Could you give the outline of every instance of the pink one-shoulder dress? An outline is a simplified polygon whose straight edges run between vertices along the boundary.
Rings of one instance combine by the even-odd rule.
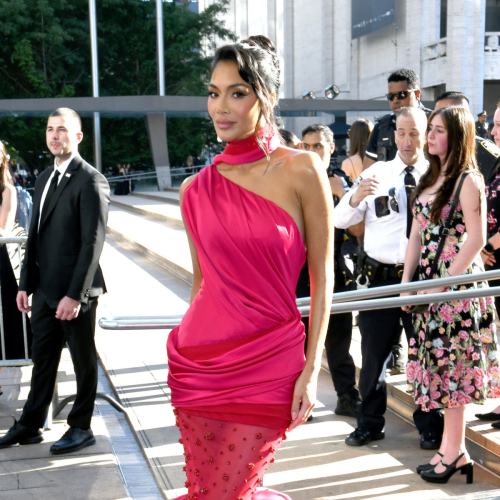
[[[182,208],[186,226],[194,242],[203,277],[200,289],[180,325],[170,333],[167,344],[169,367],[168,383],[185,452],[188,494],[180,499],[247,500],[289,499],[287,495],[258,486],[279,445],[286,436],[285,432],[291,421],[291,408],[294,385],[304,365],[304,327],[296,304],[295,289],[300,271],[305,261],[305,249],[301,234],[293,218],[279,206],[227,179],[212,165],[202,170],[185,190]]]

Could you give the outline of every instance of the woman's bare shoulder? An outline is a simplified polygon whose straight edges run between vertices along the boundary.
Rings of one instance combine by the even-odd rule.
[[[283,167],[287,176],[299,182],[303,182],[310,183],[313,179],[317,179],[319,175],[324,175],[325,169],[319,156],[315,153],[299,150],[287,148],[282,148],[285,150],[282,155]]]
[[[186,189],[194,180],[197,176],[199,174],[195,174],[186,178],[182,183],[179,189],[179,195],[181,200]]]
[[[17,193],[15,186],[9,183],[7,183],[4,188],[2,192],[2,196],[5,202],[9,200],[13,197],[16,197]]]

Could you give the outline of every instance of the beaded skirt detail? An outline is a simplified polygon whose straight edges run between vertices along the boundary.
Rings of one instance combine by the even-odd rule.
[[[188,490],[187,495],[180,496],[177,500],[291,500],[289,496],[266,488],[258,488],[269,465],[274,462],[274,456],[277,449],[286,438],[285,429],[271,429],[263,427],[206,418],[189,414],[181,409],[175,409],[176,423],[180,430],[186,465],[184,467],[187,477],[185,485]]]

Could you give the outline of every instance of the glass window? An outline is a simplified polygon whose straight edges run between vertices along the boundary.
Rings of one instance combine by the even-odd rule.
[[[448,0],[441,0],[440,13],[440,38],[445,38],[447,35],[447,14]]]
[[[500,0],[486,0],[486,14],[485,32],[500,32]]]

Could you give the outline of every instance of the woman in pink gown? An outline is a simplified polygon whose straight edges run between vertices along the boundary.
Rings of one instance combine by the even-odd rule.
[[[318,156],[280,146],[272,110],[276,103],[279,84],[279,66],[274,47],[267,38],[260,36],[220,48],[215,55],[209,91],[208,108],[218,135],[227,145],[224,153],[216,157],[213,164],[185,181],[180,191],[182,210],[193,260],[193,287],[190,307],[179,326],[170,333],[167,345],[169,364],[168,383],[185,453],[188,493],[178,500],[267,500],[290,499],[287,495],[257,486],[287,432],[306,421],[314,405],[323,342],[328,321],[332,290],[333,248],[331,216],[332,204],[328,181]],[[308,349],[304,360],[304,326],[296,306],[295,289],[299,274],[306,257],[306,247],[310,271],[312,296]]]

